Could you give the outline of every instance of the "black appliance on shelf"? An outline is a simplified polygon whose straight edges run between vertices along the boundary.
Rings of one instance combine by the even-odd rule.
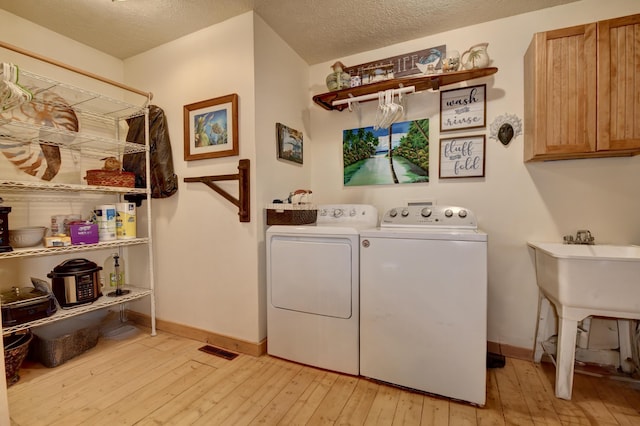
[[[56,299],[62,308],[67,308],[84,304],[92,303],[102,295],[99,276],[99,271],[103,269],[95,263],[86,259],[80,258],[66,260],[54,268],[47,276],[52,279],[52,289]]]

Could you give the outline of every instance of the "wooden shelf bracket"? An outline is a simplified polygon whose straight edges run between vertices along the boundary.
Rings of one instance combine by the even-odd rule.
[[[239,161],[237,174],[191,177],[184,178],[184,182],[199,182],[203,183],[222,196],[233,204],[238,207],[239,211],[238,213],[240,222],[250,222],[250,188],[249,173],[250,159],[240,159]],[[235,198],[223,189],[214,183],[217,181],[228,181],[231,180],[239,180],[239,197]]]

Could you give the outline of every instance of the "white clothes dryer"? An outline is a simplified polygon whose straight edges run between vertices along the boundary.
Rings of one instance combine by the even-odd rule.
[[[361,231],[361,363],[360,367],[361,375],[409,388],[483,405],[486,397],[487,295],[487,234],[477,229],[476,217],[470,210],[451,206],[411,206],[392,209],[384,214],[379,228]]]
[[[361,229],[377,227],[378,213],[376,208],[370,205],[350,204],[335,205],[319,205],[317,224],[301,226],[277,225],[269,227],[266,233],[267,287],[267,351],[270,355],[321,368],[354,375],[359,375],[359,234]]]

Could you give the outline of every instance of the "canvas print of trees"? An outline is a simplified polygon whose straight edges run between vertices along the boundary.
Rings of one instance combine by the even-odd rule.
[[[429,119],[393,123],[390,128],[374,130],[374,127],[343,130],[343,152],[344,186],[417,183],[429,181]]]

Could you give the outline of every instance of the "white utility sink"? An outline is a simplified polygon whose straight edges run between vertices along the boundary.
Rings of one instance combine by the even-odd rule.
[[[577,327],[578,322],[589,316],[600,316],[630,319],[640,319],[640,246],[604,245],[588,245],[528,242],[528,246],[534,250],[537,284],[542,294],[555,306],[558,317],[558,344],[556,360],[556,396],[565,399],[571,399]],[[540,361],[541,353],[537,348],[541,344],[539,332],[536,343],[536,361]],[[631,349],[625,346],[621,337],[621,358]],[[628,320],[619,333],[628,332]],[[539,320],[542,314],[543,303],[539,307]]]

